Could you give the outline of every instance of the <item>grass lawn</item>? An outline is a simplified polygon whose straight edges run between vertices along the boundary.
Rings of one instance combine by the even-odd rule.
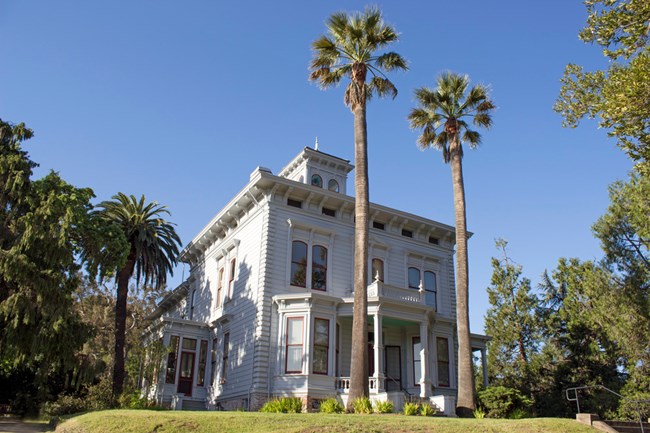
[[[184,432],[217,433],[280,432],[287,433],[384,432],[487,433],[593,433],[593,429],[570,419],[544,418],[515,420],[431,418],[397,415],[336,415],[314,414],[280,414],[233,412],[190,412],[131,410],[110,410],[90,413],[71,418],[58,426],[55,433],[161,433]]]

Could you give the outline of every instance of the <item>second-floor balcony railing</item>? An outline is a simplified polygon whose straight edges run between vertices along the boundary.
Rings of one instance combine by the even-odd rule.
[[[383,282],[376,280],[368,286],[367,293],[368,297],[383,297],[400,301],[407,302],[417,303],[430,306],[435,308],[436,304],[435,293],[426,292],[424,289],[417,290],[384,284]]]

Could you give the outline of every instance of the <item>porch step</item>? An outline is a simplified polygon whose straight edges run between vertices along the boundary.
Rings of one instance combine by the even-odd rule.
[[[206,403],[204,399],[192,399],[184,398],[182,404],[182,410],[193,411],[207,411]]]
[[[639,422],[625,421],[603,421],[608,425],[620,433],[641,433],[642,431],[641,427]],[[643,428],[646,433],[650,432],[650,423],[644,421]]]

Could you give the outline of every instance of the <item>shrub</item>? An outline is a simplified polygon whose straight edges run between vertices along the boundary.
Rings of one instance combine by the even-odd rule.
[[[57,400],[50,402],[46,402],[43,406],[43,413],[48,416],[53,417],[74,414],[87,411],[88,407],[86,399],[67,395],[61,395]]]
[[[98,383],[89,387],[86,396],[87,406],[87,410],[102,410],[115,407],[115,403],[112,396],[112,380],[110,375],[103,375]]]
[[[514,408],[510,413],[508,417],[510,419],[521,419],[526,418],[530,415],[528,413],[525,409],[519,408]]]
[[[119,398],[118,402],[120,408],[131,409],[147,409],[153,406],[146,397],[142,396],[139,390],[131,390],[133,391],[123,393]]]
[[[394,411],[394,404],[389,400],[385,401],[375,401],[375,412],[381,414],[393,413]]]
[[[423,416],[434,416],[437,412],[435,408],[429,404],[423,404],[420,410],[420,414]]]
[[[403,411],[404,415],[412,416],[417,415],[418,415],[420,409],[420,405],[417,403],[405,402],[403,407]]]
[[[359,414],[371,414],[373,411],[371,402],[369,398],[365,397],[360,397],[355,399],[353,403],[353,407],[354,413]]]
[[[271,413],[302,413],[302,400],[299,398],[283,397],[279,399],[274,399],[264,404],[260,411],[260,412]]]
[[[532,401],[522,394],[516,389],[499,386],[486,387],[487,388],[480,392],[478,396],[481,407],[486,411],[485,415],[489,418],[507,418],[514,409],[526,410],[532,405]]]
[[[478,408],[473,411],[473,415],[475,419],[484,419],[485,417],[485,411],[483,410],[484,409]]]
[[[330,398],[321,402],[320,408],[320,412],[330,414],[337,413],[342,413],[345,409],[341,403],[335,398]]]

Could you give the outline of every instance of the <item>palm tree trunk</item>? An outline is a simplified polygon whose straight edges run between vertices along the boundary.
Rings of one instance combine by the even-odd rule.
[[[135,262],[135,251],[131,251],[123,268],[119,271],[117,281],[117,294],[115,310],[115,343],[112,390],[114,399],[116,399],[122,394],[125,375],[125,351],[126,329],[128,289],[129,281],[133,273]]]
[[[468,294],[468,261],[466,220],[465,197],[461,155],[459,151],[461,145],[457,142],[455,148],[451,153],[451,165],[454,201],[456,233],[456,301],[457,330],[458,348],[458,396],[456,412],[459,417],[471,417],[475,408],[475,393],[473,367],[470,337]]]
[[[354,108],[355,172],[355,227],[354,294],[351,358],[350,375],[350,392],[347,407],[350,412],[354,398],[369,396],[368,379],[367,302],[368,246],[368,232],[369,198],[367,142],[366,107],[365,100]]]

